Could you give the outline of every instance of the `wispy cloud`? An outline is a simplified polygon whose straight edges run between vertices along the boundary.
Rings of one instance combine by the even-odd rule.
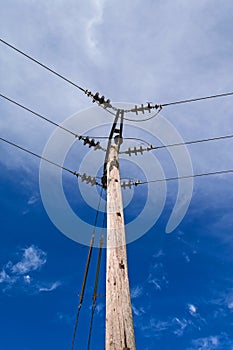
[[[101,315],[104,309],[105,305],[102,303],[98,303],[96,306],[96,313],[99,315]]]
[[[15,279],[11,277],[6,273],[5,269],[2,269],[1,273],[0,271],[0,283],[8,283],[12,284],[13,283]]]
[[[132,305],[132,309],[135,316],[143,316],[141,315],[145,314],[145,309],[146,308],[142,307],[137,308],[133,303]]]
[[[20,260],[14,263],[10,260],[3,266],[0,272],[0,283],[2,286],[2,291],[5,292],[10,290],[14,288],[22,291],[31,293],[46,292],[50,292],[58,288],[62,283],[58,281],[54,282],[41,282],[37,280],[35,273],[39,272],[43,265],[45,265],[47,261],[47,255],[44,251],[37,247],[33,245],[29,247],[25,248],[18,253],[17,256],[20,256]]]
[[[138,298],[139,297],[143,294],[143,287],[139,285],[136,286],[131,289],[131,298],[134,299]]]
[[[61,284],[61,282],[57,281],[53,283],[49,286],[47,287],[39,287],[39,292],[50,292],[58,288]]]
[[[40,269],[46,262],[46,253],[44,252],[40,249],[34,246],[30,246],[29,248],[25,248],[23,251],[23,255],[21,261],[20,261],[11,267],[10,269],[13,274],[19,275],[26,274],[26,273]],[[9,267],[9,262],[8,265]]]
[[[199,350],[209,350],[216,349],[219,345],[219,337],[217,336],[211,336],[204,338],[200,338],[193,341],[193,346]]]
[[[39,197],[38,195],[34,195],[30,196],[30,197],[27,202],[28,205],[32,205],[36,203],[38,201]]]
[[[158,250],[153,256],[153,258],[158,259],[160,257],[165,255],[162,249]]]
[[[167,320],[157,320],[153,318],[150,319],[148,324],[147,325],[142,327],[145,332],[146,332],[147,336],[156,335],[154,336],[159,337],[163,336],[163,332],[167,331],[172,332],[175,336],[179,337],[182,336],[187,328],[192,326],[193,325],[191,321],[187,319],[183,318],[173,317],[174,318],[170,318]]]
[[[187,307],[188,305],[188,310],[191,315],[193,316],[197,314],[197,310],[196,306],[192,304],[188,304]]]
[[[222,333],[219,335],[211,335],[206,337],[202,337],[194,340],[192,342],[192,346],[186,350],[210,350],[221,349],[232,350],[232,340],[226,333]]]
[[[105,0],[92,0],[93,9],[93,13],[91,17],[87,23],[86,29],[86,33],[87,43],[89,49],[90,57],[95,60],[95,62],[100,59],[100,48],[98,44],[98,40],[96,34],[97,28],[95,28],[103,22],[103,16]]]
[[[160,290],[168,285],[168,281],[166,275],[166,274],[163,263],[159,262],[161,263],[156,263],[152,266],[150,267],[150,271],[149,275],[147,279],[148,283],[153,285],[156,290]]]

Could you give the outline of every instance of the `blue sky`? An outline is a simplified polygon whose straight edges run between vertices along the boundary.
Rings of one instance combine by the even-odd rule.
[[[226,0],[221,5],[215,0],[191,1],[126,1],[119,5],[119,1],[89,0],[84,2],[71,0],[43,1],[10,0],[1,4],[0,23],[1,37],[91,91],[99,91],[114,101],[125,101],[139,104],[148,101],[157,103],[232,91],[232,30],[233,3]],[[128,246],[129,269],[137,348],[152,350],[158,348],[184,350],[232,350],[233,311],[232,204],[232,174],[195,179],[191,204],[183,221],[171,234],[167,235],[165,229],[175,201],[178,186],[176,182],[167,183],[167,196],[164,208],[156,224],[142,237]],[[69,239],[58,230],[49,219],[41,200],[39,184],[39,160],[1,143],[1,188],[0,283],[0,316],[1,328],[0,347],[5,350],[65,349],[70,347],[75,316],[88,248]],[[76,113],[91,106],[91,101],[77,90],[1,44],[0,49],[0,92],[59,123]],[[232,134],[232,97],[208,101],[164,108],[162,114],[176,129],[185,141]],[[0,124],[2,136],[40,154],[55,128],[1,99],[0,109],[1,113]],[[198,173],[232,168],[232,140],[189,146],[194,173]],[[77,349],[86,347],[96,259],[99,252],[95,249],[77,336]],[[92,349],[104,347],[104,297],[99,297],[97,311],[95,316]],[[76,178],[64,174],[63,182],[67,196],[73,208],[81,202]],[[155,154],[167,176],[174,175],[176,170],[166,151]],[[93,225],[95,212],[85,206],[76,211]],[[99,292],[104,295],[105,253],[102,262]],[[74,148],[67,162],[72,168],[76,167]],[[134,209],[138,201],[138,195],[135,190],[130,208]],[[126,208],[126,222],[133,215]]]

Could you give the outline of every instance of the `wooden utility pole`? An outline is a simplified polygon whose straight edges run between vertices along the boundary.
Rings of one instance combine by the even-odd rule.
[[[120,139],[115,137],[115,143],[113,140],[109,146],[106,168],[107,204],[107,251],[106,274],[106,329],[105,350],[136,350],[135,342],[133,319],[128,274],[127,258],[125,232],[123,207],[118,156]]]

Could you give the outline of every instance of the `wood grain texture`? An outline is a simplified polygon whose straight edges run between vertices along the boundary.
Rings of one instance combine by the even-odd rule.
[[[109,153],[109,157],[107,165],[107,241],[106,284],[106,331],[105,350],[121,350],[126,349],[134,350],[136,349],[134,333],[134,328],[132,314],[132,307],[131,303],[127,261],[124,218],[122,199],[118,158],[118,145],[111,145]]]

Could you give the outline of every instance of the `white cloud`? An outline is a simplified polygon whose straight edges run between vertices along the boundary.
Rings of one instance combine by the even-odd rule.
[[[188,308],[189,312],[192,316],[196,316],[197,312],[197,308],[192,304],[188,304]]]
[[[164,253],[162,249],[161,248],[158,252],[153,255],[153,257],[157,259],[158,258],[165,255],[164,254]]]
[[[28,272],[37,270],[41,268],[46,262],[46,253],[44,252],[40,249],[34,246],[30,246],[30,247],[24,249],[23,254],[21,261],[20,261],[14,265],[12,265],[11,270],[12,273],[18,275],[27,274]]]
[[[45,287],[39,287],[39,292],[50,292],[58,288],[61,284],[61,282],[57,281],[53,283],[49,286]]]
[[[184,253],[183,254],[183,255],[187,263],[189,263],[191,260],[188,254]]]
[[[161,262],[157,263],[156,263],[150,267],[150,272],[148,277],[147,280],[149,284],[153,284],[153,285],[156,290],[160,290],[163,288],[167,287],[168,283],[168,282],[165,271],[164,266]]]
[[[220,343],[219,338],[219,336],[210,336],[208,337],[200,338],[193,341],[194,349],[203,350],[212,350],[217,349]]]
[[[153,284],[156,290],[161,290],[161,285],[158,283],[160,282],[157,278],[153,278],[151,274],[150,274],[148,279],[148,283]]]
[[[131,289],[131,298],[134,299],[140,297],[143,293],[143,287],[139,285],[134,287]]]
[[[24,280],[26,284],[30,284],[31,282],[31,277],[29,275],[25,275],[27,276],[24,276]]]
[[[29,247],[25,248],[20,252],[21,256],[20,260],[14,264],[10,260],[5,264],[0,272],[0,284],[3,284],[2,290],[3,292],[12,289],[20,290],[29,293],[34,294],[40,292],[50,292],[56,289],[61,285],[61,281],[51,282],[41,282],[36,279],[36,275],[40,271],[41,267],[45,264],[47,260],[46,258],[47,254],[36,246],[32,245]]]
[[[175,325],[176,328],[175,329],[173,332],[175,335],[179,337],[183,335],[184,332],[187,327],[187,326],[191,324],[190,321],[185,320],[187,319],[180,319],[177,317],[176,317],[172,320],[172,324]]]
[[[132,305],[132,309],[135,316],[143,316],[141,315],[145,314],[145,309],[142,307],[137,308],[133,303]]]
[[[201,337],[192,341],[192,347],[191,347],[186,350],[208,350],[223,349],[227,349],[232,350],[232,340],[227,333],[223,332],[223,333],[216,335],[210,335],[205,337]]]
[[[156,320],[153,318],[150,319],[148,324],[143,326],[142,330],[147,332],[147,336],[149,336],[153,334],[153,336],[160,337],[163,335],[162,333],[168,330],[178,337],[182,336],[187,328],[193,326],[193,324],[191,321],[184,318],[172,317],[174,318],[169,318],[166,320]]]
[[[12,278],[8,275],[4,269],[0,272],[0,283],[10,283],[12,282]]]
[[[92,0],[91,3],[92,7],[92,11],[93,13],[91,17],[87,22],[86,28],[86,32],[87,44],[89,48],[90,57],[95,61],[100,59],[100,51],[98,43],[98,40],[96,36],[97,27],[103,22],[103,16],[105,0]]]
[[[97,314],[101,314],[104,308],[105,307],[103,303],[98,303],[96,306],[96,310]]]
[[[36,203],[37,202],[39,198],[38,195],[33,195],[28,199],[27,203],[28,205],[32,205]]]

